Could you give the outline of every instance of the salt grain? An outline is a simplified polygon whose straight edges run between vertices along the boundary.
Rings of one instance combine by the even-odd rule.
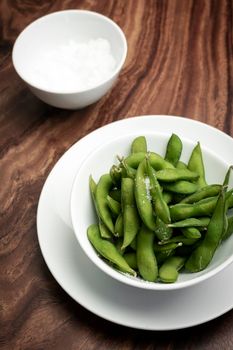
[[[92,39],[85,43],[79,43],[71,39],[66,45],[61,45],[47,52],[42,53],[33,63],[28,69],[29,78],[33,81],[37,81],[40,87],[48,90],[65,91],[81,91],[95,86],[102,82],[111,75],[116,65],[116,61],[111,53],[111,48],[110,43],[105,39],[100,38],[96,39]]]
[[[145,177],[144,182],[146,186],[146,196],[148,200],[149,200],[153,199],[151,198],[150,189],[150,182],[149,177]]]

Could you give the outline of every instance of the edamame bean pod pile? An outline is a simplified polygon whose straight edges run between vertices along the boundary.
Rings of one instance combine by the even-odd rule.
[[[90,191],[96,213],[96,223],[92,223],[87,231],[88,238],[99,256],[111,266],[122,272],[152,283],[174,283],[182,270],[191,273],[203,270],[209,265],[219,245],[233,233],[233,217],[231,208],[233,208],[233,188],[228,188],[232,165],[227,171],[221,184],[208,184],[205,175],[206,170],[203,158],[201,144],[197,141],[185,163],[182,158],[183,143],[177,134],[168,135],[166,150],[163,155],[156,153],[156,150],[148,150],[146,137],[141,135],[132,139],[128,155],[116,155],[116,163],[96,181],[90,174]]]

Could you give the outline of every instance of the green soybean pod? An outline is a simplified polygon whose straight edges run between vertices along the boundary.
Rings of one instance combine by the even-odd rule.
[[[182,246],[182,244],[173,243],[169,243],[163,244],[162,245],[155,241],[154,244],[154,250],[156,254],[156,257],[158,253],[168,250],[173,250],[177,248],[178,247]]]
[[[167,283],[173,283],[177,280],[178,276],[178,272],[184,265],[186,259],[185,257],[177,256],[172,256],[167,259],[160,268],[159,271],[159,278],[162,282]]]
[[[127,252],[129,253],[125,253],[123,256],[126,261],[131,268],[135,270],[139,269],[138,268],[137,263],[136,253],[134,252]]]
[[[157,215],[156,222],[156,226],[154,232],[157,238],[162,241],[166,241],[171,238],[172,234],[172,228],[167,224],[165,224]]]
[[[185,266],[188,271],[193,272],[198,272],[206,268],[209,264],[214,254],[222,239],[224,233],[225,223],[225,206],[226,200],[225,193],[227,188],[223,187],[219,195],[213,214],[211,218],[204,238],[201,244],[194,250],[189,258],[186,262]]]
[[[123,243],[123,237],[118,237],[117,240],[114,241],[114,244],[120,254],[123,255],[125,253],[125,249],[122,250],[121,248]]]
[[[121,204],[108,195],[107,196],[107,202],[110,209],[115,219],[120,213],[121,211]]]
[[[113,185],[111,176],[109,174],[105,174],[100,177],[100,178],[96,188],[96,193],[95,195],[97,208],[101,219],[110,231],[114,234],[114,226],[113,221],[111,216],[111,212],[108,205],[107,196],[110,190],[112,189]]]
[[[225,192],[224,214],[224,218],[223,229],[222,240],[226,234],[228,226],[228,221],[227,212],[229,207],[228,204],[228,200],[226,194]],[[226,190],[227,193],[227,190],[228,186],[231,173],[231,172],[233,169],[233,165],[231,165],[228,169],[228,170],[225,176],[224,183],[223,181],[223,186]]]
[[[89,186],[91,193],[91,195],[94,202],[95,196],[95,194],[97,185],[92,176],[91,174],[89,177]]]
[[[135,169],[131,167],[126,163],[124,158],[122,158],[118,157],[118,158],[120,162],[120,166],[122,170],[122,179],[123,177],[127,177],[133,179],[134,179],[136,175],[136,169]]]
[[[192,217],[207,216],[212,214],[217,202],[217,196],[213,196],[215,197],[211,197],[203,199],[195,203],[191,204],[180,203],[173,205],[172,204],[169,208],[172,221],[176,221]]]
[[[173,133],[169,139],[166,149],[165,160],[169,161],[172,164],[176,167],[181,155],[183,146],[182,143],[181,139],[177,135]]]
[[[140,227],[140,221],[137,210],[134,194],[134,182],[132,179],[128,178],[122,178],[121,191],[122,212],[123,218],[123,226],[124,238],[123,242],[122,249],[126,248],[134,239]]]
[[[147,144],[145,136],[140,136],[136,137],[133,141],[131,145],[131,153],[134,154],[132,153],[145,152],[146,154],[147,150]]]
[[[153,231],[150,230],[144,225],[143,224],[137,236],[137,248],[136,252],[137,260],[137,264],[139,272],[143,279],[147,281],[155,282],[157,278],[158,274],[158,270],[157,263],[153,247],[154,241],[154,236],[155,238]]]
[[[89,225],[87,232],[88,238],[93,246],[99,254],[113,264],[120,270],[131,275],[136,276],[136,272],[129,266],[123,257],[119,252],[113,243],[109,241],[102,238],[101,238],[98,225],[94,224],[90,226]]]
[[[147,158],[146,162],[147,168],[147,172],[149,177],[150,185],[150,191],[154,208],[154,210],[156,214],[164,223],[170,223],[171,221],[170,215],[169,208],[166,202],[164,201],[161,188],[160,187],[159,183],[157,180],[157,176],[155,171],[150,164],[149,160]]]
[[[192,204],[180,203],[174,205],[170,205],[169,208],[172,221],[176,221],[192,217],[209,216],[211,216],[213,212],[217,202],[217,196],[206,198]],[[226,204],[227,208],[232,208],[233,206],[233,188],[226,193]]]
[[[222,186],[218,184],[210,184],[212,185],[208,185],[199,189],[194,193],[188,196],[187,196],[183,199],[182,199],[180,203],[192,204],[206,198],[216,196],[218,195],[220,191]]]
[[[117,188],[113,188],[115,189],[112,189],[109,193],[110,196],[114,199],[120,203],[121,203],[121,190]]]
[[[193,181],[198,179],[199,175],[196,173],[187,169],[179,169],[176,168],[172,169],[166,169],[160,170],[156,172],[156,176],[158,180],[158,181],[167,182],[173,182],[183,180]]]
[[[115,186],[119,187],[121,182],[121,177],[122,177],[121,175],[122,169],[119,167],[115,165],[111,165],[113,166],[111,167],[109,173],[111,177],[112,182]]]
[[[233,232],[233,216],[229,216],[231,217],[228,217],[228,223],[226,232],[224,236],[223,235],[223,240],[224,240],[230,237]]]
[[[198,227],[185,227],[181,229],[182,234],[187,238],[196,239],[202,238],[201,237],[201,232],[196,228]]]
[[[139,153],[134,153],[127,157],[125,159],[126,164],[130,167],[137,169],[139,165],[145,158],[148,155],[150,163],[155,170],[159,170],[167,168],[174,168],[174,166],[163,158],[163,157],[158,154],[154,152],[147,152],[149,153],[141,152],[137,152]]]
[[[115,223],[114,230],[114,235],[118,237],[122,237],[123,235],[123,217],[122,213],[120,213],[117,218]]]
[[[207,183],[205,177],[205,171],[202,153],[201,147],[199,141],[196,146],[194,148],[191,154],[188,164],[188,169],[192,171],[197,172],[199,175],[197,182],[199,188],[207,186]]]
[[[177,248],[182,246],[184,244],[180,243],[170,243],[163,245],[158,245],[156,242],[154,245],[154,249],[156,257],[158,264],[160,264],[164,262],[167,258],[175,254]]]
[[[173,195],[172,193],[167,191],[163,191],[162,194],[164,200],[167,204],[171,203],[172,199],[173,199]]]
[[[197,184],[184,180],[180,180],[178,181],[172,183],[162,182],[160,182],[160,184],[164,190],[169,191],[174,193],[183,194],[191,194],[197,191]]]
[[[137,245],[137,235],[132,242],[131,241],[130,248],[131,248],[135,251],[136,251]]]
[[[233,207],[233,189],[232,189],[230,190],[226,193],[227,209],[228,207],[228,209]]]
[[[108,239],[112,238],[112,234],[106,226],[101,220],[100,218],[99,223],[99,227],[100,233],[102,238]]]
[[[176,165],[176,168],[179,169],[187,169],[187,164],[186,164],[182,161],[179,160]]]
[[[194,244],[200,240],[196,238],[188,238],[183,235],[174,235],[174,236],[169,239],[170,240],[164,241],[160,241],[159,244],[164,245],[172,243],[181,243],[181,244],[189,246]]]
[[[96,212],[97,216],[98,216],[99,226],[101,237],[102,237],[107,239],[112,237],[112,235],[108,228],[104,225],[100,218],[100,214],[99,214],[97,206],[96,201],[95,195],[97,186],[94,180],[90,174],[89,181],[89,186],[92,198]]]
[[[170,224],[168,224],[168,227],[174,228],[178,228],[195,227],[207,227],[210,221],[210,218],[208,217],[202,217],[200,218],[189,218],[174,222]]]
[[[150,184],[148,176],[146,172],[146,160],[145,157],[139,165],[136,173],[135,182],[135,196],[137,207],[141,220],[144,222],[145,226],[152,230],[152,231],[156,229],[155,220],[151,201],[150,192]]]

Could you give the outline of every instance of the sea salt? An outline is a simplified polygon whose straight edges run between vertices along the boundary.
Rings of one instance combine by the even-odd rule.
[[[149,177],[145,177],[144,182],[146,186],[146,196],[148,200],[149,200],[153,199],[151,198],[150,189],[150,182]]]
[[[116,66],[116,62],[111,52],[111,47],[109,42],[105,39],[101,38],[97,38],[84,43],[81,43],[71,40],[66,44],[58,46],[57,47],[46,52],[41,53],[28,69],[29,78],[37,83],[42,88],[59,91],[81,91],[95,86],[103,81],[110,76]]]

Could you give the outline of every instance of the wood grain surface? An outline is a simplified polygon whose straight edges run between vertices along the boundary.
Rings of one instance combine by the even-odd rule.
[[[115,325],[92,314],[73,301],[54,280],[43,260],[37,240],[36,213],[39,196],[47,176],[59,158],[71,145],[96,128],[116,120],[146,114],[161,114],[180,115],[207,123],[233,136],[233,2],[229,0],[49,0],[0,0],[0,204],[0,348],[5,350],[30,349],[81,349],[85,350],[180,349],[228,350],[233,349],[233,312],[231,311],[215,320],[200,326],[184,330],[168,332],[144,332]],[[95,104],[85,109],[77,111],[60,110],[46,105],[35,97],[18,77],[12,66],[11,55],[13,44],[19,33],[31,22],[41,16],[57,10],[75,8],[97,11],[112,18],[124,30],[128,43],[128,53],[126,63],[117,83],[108,95]]]

